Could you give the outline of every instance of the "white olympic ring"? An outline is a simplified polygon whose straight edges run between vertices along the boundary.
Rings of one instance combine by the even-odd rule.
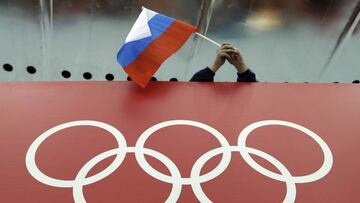
[[[238,151],[240,152],[244,150],[248,153],[256,155],[268,161],[274,165],[286,178],[284,182],[286,183],[287,189],[286,197],[284,198],[283,202],[295,202],[296,194],[296,187],[295,182],[291,180],[291,175],[287,168],[279,161],[270,155],[266,153],[256,149],[250,148],[242,148],[238,146],[232,146],[228,148],[217,148],[210,151],[206,153],[197,160],[192,169],[191,173],[191,177],[195,179],[199,177],[200,172],[202,168],[208,160],[221,153],[225,151],[232,152]],[[200,181],[193,181],[192,186],[193,191],[197,198],[203,202],[212,202],[205,194],[201,186]]]
[[[41,172],[37,166],[35,160],[37,150],[43,141],[44,141],[53,134],[59,131],[70,127],[81,126],[92,126],[101,128],[111,133],[115,138],[118,144],[118,147],[127,147],[126,141],[122,133],[112,126],[108,125],[108,124],[96,121],[89,121],[85,120],[83,121],[77,121],[65,123],[54,127],[48,130],[42,134],[32,143],[27,152],[26,157],[26,166],[30,174],[36,179],[44,184],[49,185],[55,187],[66,188],[73,187],[75,183],[75,180],[61,180],[50,177]],[[93,176],[86,178],[85,185],[91,184],[96,182],[106,177],[115,171],[121,164],[124,159],[126,154],[124,153],[117,156],[113,162],[103,171]]]
[[[333,159],[332,154],[330,149],[324,141],[316,134],[310,130],[301,126],[297,124],[285,121],[271,120],[261,121],[252,124],[246,127],[240,134],[238,138],[238,146],[243,147],[241,148],[246,148],[246,140],[248,136],[251,132],[257,128],[265,126],[273,125],[277,125],[291,127],[298,130],[303,132],[308,135],[318,143],[322,150],[324,157],[324,161],[322,167],[312,174],[304,176],[294,177],[290,178],[296,183],[306,183],[315,181],[320,179],[326,175],[331,169],[333,163]],[[252,168],[256,170],[260,173],[270,178],[280,181],[286,182],[286,178],[268,170],[256,163],[246,151],[240,151],[240,153],[243,158]]]
[[[193,121],[183,120],[175,120],[171,121],[168,121],[157,124],[151,127],[144,132],[142,134],[139,138],[135,146],[140,149],[143,148],[146,141],[153,133],[165,127],[177,125],[187,125],[197,127],[202,129],[214,135],[214,137],[218,140],[222,147],[229,147],[229,144],[223,135],[215,129],[205,124]],[[135,153],[137,161],[142,169],[150,175],[154,177],[158,177],[158,179],[164,182],[172,183],[172,177],[163,174],[155,170],[146,160],[143,154],[139,153]],[[218,166],[211,171],[207,174],[204,174],[201,182],[205,182],[217,176],[217,174],[221,174],[226,168],[229,164],[231,160],[231,152],[224,152],[223,156]],[[182,178],[180,182],[184,185],[188,185],[191,184],[191,178]],[[211,174],[216,174],[214,175]]]
[[[114,172],[122,163],[127,153],[134,153],[139,166],[148,174],[156,179],[173,185],[171,192],[166,202],[176,202],[180,196],[183,185],[191,185],[194,193],[200,202],[211,202],[202,189],[201,184],[213,179],[223,173],[230,163],[232,152],[239,152],[247,164],[261,174],[275,180],[285,182],[287,189],[283,202],[294,202],[296,198],[296,184],[312,182],[319,180],[328,174],[332,168],[333,158],[331,151],[325,142],[316,134],[310,130],[297,124],[285,121],[275,120],[268,120],[256,122],[248,126],[240,132],[238,139],[238,146],[230,146],[225,137],[215,129],[205,124],[199,122],[187,120],[175,120],[162,122],[151,127],[141,134],[134,147],[127,146],[126,141],[122,133],[112,126],[101,122],[84,120],[65,123],[54,127],[46,131],[42,134],[32,143],[27,152],[26,157],[26,166],[29,172],[35,179],[44,184],[55,187],[66,188],[73,188],[73,198],[76,203],[82,203],[86,202],[83,193],[83,186],[91,184],[101,180]],[[39,147],[48,137],[61,130],[76,126],[92,126],[101,128],[112,134],[115,138],[118,144],[118,148],[112,149],[95,156],[82,167],[74,180],[61,180],[50,177],[41,172],[37,166],[35,161],[36,153]],[[271,125],[277,125],[290,127],[298,130],[308,135],[317,142],[323,151],[324,161],[320,169],[311,174],[303,176],[292,176],[288,169],[279,161],[271,155],[257,149],[251,148],[246,146],[246,140],[249,134],[257,128]],[[200,128],[212,134],[220,143],[220,147],[209,151],[202,155],[194,164],[189,178],[183,178],[177,166],[167,157],[161,153],[144,147],[146,141],[153,133],[165,127],[173,126],[176,125],[186,125]],[[169,169],[171,176],[163,174],[152,167],[145,159],[144,154],[151,156],[159,160]],[[89,177],[86,177],[89,171],[100,162],[111,156],[117,156],[109,166],[99,173]],[[220,154],[223,154],[222,158],[218,165],[212,171],[200,176],[200,171],[207,161]],[[280,174],[272,172],[258,164],[251,158],[250,154],[258,156],[266,160],[276,167],[280,172]]]
[[[175,164],[168,158],[162,154],[156,151],[149,149],[144,148],[140,150],[134,147],[129,147],[125,149],[113,149],[102,153],[98,155],[89,161],[81,168],[76,177],[75,182],[76,183],[73,187],[73,195],[75,203],[86,203],[83,193],[82,186],[87,184],[84,181],[89,171],[97,164],[105,159],[114,155],[121,154],[125,152],[130,153],[137,153],[146,154],[152,156],[162,162],[169,170],[171,174],[174,179],[181,179],[181,175]],[[173,185],[171,193],[165,202],[176,202],[179,197],[181,193],[182,185],[179,181],[171,181]],[[155,174],[154,178],[158,178]]]

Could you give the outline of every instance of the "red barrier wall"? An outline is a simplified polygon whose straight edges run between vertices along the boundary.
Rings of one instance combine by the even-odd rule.
[[[85,200],[89,202],[160,202],[168,201],[189,202],[207,201],[220,202],[280,202],[284,200],[300,202],[358,202],[360,160],[358,156],[360,152],[360,86],[337,84],[262,84],[214,83],[204,84],[173,82],[153,82],[147,89],[141,89],[128,82],[54,82],[50,83],[0,83],[0,157],[1,165],[0,202],[69,202]],[[101,154],[105,160],[98,164],[93,158]],[[147,161],[141,158],[145,152]]]

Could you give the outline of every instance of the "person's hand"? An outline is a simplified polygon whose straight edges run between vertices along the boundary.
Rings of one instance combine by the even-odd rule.
[[[210,68],[213,72],[215,72],[225,63],[226,59],[231,59],[230,55],[228,54],[235,50],[231,49],[231,48],[230,44],[226,43],[223,43],[220,48],[217,49],[216,54],[217,52],[215,60],[213,64]]]
[[[234,65],[238,72],[241,73],[245,72],[247,69],[247,68],[240,53],[238,49],[232,46],[231,44],[227,43],[223,43],[219,49],[217,49],[217,55],[214,64],[209,68],[214,72],[216,72],[225,62],[227,60],[233,65]]]
[[[236,48],[229,45],[229,49],[232,49],[233,51],[227,54],[231,55],[230,56],[230,60],[228,57],[227,59],[229,62],[230,63],[236,68],[238,73],[242,73],[246,71],[247,69],[247,68],[244,62],[243,58],[240,53],[239,49]]]

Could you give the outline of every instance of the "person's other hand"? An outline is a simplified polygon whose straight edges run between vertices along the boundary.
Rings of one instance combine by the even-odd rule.
[[[220,48],[217,49],[216,54],[217,52],[215,60],[213,64],[210,68],[213,72],[215,72],[225,63],[226,59],[231,59],[231,58],[229,54],[230,53],[235,50],[231,48],[230,44],[227,43],[223,43]]]
[[[239,49],[236,48],[230,45],[228,45],[227,49],[233,50],[227,54],[231,57],[226,59],[236,68],[238,73],[242,73],[246,71],[247,69],[247,68],[244,62],[242,55],[240,53]]]
[[[214,64],[209,68],[214,72],[216,72],[225,62],[227,60],[233,65],[234,65],[238,72],[241,73],[245,72],[247,69],[239,50],[228,43],[223,43],[219,49],[217,49],[217,53],[216,58]]]

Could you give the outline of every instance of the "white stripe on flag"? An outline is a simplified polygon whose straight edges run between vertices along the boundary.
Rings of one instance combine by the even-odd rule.
[[[153,11],[147,9],[143,7],[143,9],[135,23],[129,33],[125,41],[125,43],[142,39],[149,37],[152,35],[151,31],[148,25],[148,21],[152,19],[157,13]]]

